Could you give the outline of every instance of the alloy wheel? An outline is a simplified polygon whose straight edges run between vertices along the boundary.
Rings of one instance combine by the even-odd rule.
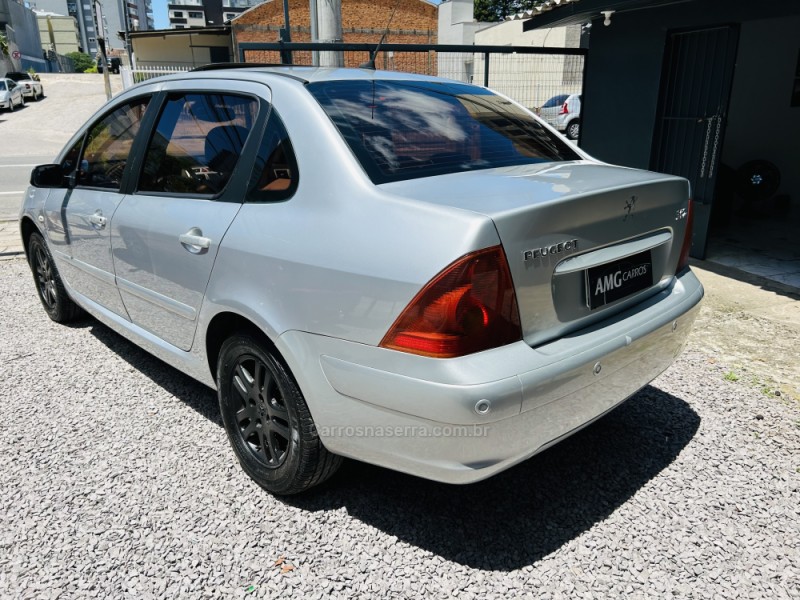
[[[231,395],[237,404],[235,416],[239,434],[255,458],[270,468],[277,468],[285,462],[291,438],[290,418],[282,392],[270,369],[258,358],[252,355],[243,355],[237,362],[231,384]]]
[[[43,247],[37,245],[35,248],[35,269],[37,277],[37,282],[42,299],[49,309],[54,310],[58,302],[57,289],[52,265]]]

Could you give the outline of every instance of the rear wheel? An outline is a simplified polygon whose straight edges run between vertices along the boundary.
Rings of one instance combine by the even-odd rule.
[[[254,481],[273,494],[288,495],[302,492],[324,481],[336,471],[341,464],[342,458],[332,454],[323,446],[304,398],[290,372],[263,343],[250,335],[240,334],[228,339],[221,348],[217,371],[218,396],[222,418],[232,447],[243,469]]]
[[[68,296],[50,253],[41,235],[33,232],[28,243],[28,254],[29,262],[34,278],[40,300],[48,316],[55,322],[64,323],[73,320],[80,314],[81,310]]]
[[[570,122],[566,129],[566,134],[569,139],[573,140],[577,140],[579,136],[580,130],[580,121],[575,120]]]

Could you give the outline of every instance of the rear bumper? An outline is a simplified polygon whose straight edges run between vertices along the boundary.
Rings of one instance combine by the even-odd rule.
[[[669,287],[634,308],[593,326],[534,349],[521,342],[458,359],[437,360],[295,331],[280,336],[277,346],[289,362],[303,390],[323,442],[333,452],[430,479],[452,483],[467,483],[483,479],[526,459],[606,413],[653,380],[670,365],[684,347],[703,296],[703,288],[692,272],[686,269]]]

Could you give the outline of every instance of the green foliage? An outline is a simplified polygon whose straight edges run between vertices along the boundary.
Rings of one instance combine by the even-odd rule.
[[[488,22],[502,21],[507,17],[526,10],[528,10],[541,3],[545,0],[474,0],[474,18],[479,21]]]
[[[90,69],[94,68],[94,72],[96,72],[96,66],[94,60],[87,54],[79,52],[70,52],[65,55],[72,60],[76,72],[91,72]]]
[[[0,33],[0,56],[9,56],[9,48],[7,36],[4,34]]]

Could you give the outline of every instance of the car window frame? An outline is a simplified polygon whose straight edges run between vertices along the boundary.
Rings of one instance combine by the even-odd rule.
[[[271,108],[272,90],[264,83],[230,79],[190,77],[162,83],[155,95],[155,100],[148,108],[148,112],[153,109],[152,118],[148,124],[146,134],[139,137],[132,150],[136,154],[134,167],[128,174],[126,194],[170,198],[192,198],[224,202],[244,203],[250,177],[242,176],[242,172],[249,174],[252,170],[267,118]],[[258,102],[258,111],[252,127],[243,147],[241,155],[224,189],[217,194],[196,194],[139,190],[138,187],[144,165],[144,157],[157,128],[157,124],[170,95],[175,93],[190,94],[228,94],[252,98]]]
[[[152,120],[152,111],[155,94],[152,91],[121,99],[95,118],[87,125],[83,127],[78,135],[70,140],[63,152],[63,156],[59,156],[58,164],[61,164],[80,136],[81,140],[81,147],[75,168],[70,173],[65,173],[65,177],[70,179],[71,183],[68,187],[76,189],[100,191],[123,194],[131,171],[138,155],[136,151],[137,146],[148,124],[148,119]],[[84,156],[89,132],[97,125],[110,115],[122,107],[133,103],[144,98],[149,98],[147,108],[131,146],[131,150],[120,180],[119,188],[115,189],[104,187],[79,184],[76,174]]]

